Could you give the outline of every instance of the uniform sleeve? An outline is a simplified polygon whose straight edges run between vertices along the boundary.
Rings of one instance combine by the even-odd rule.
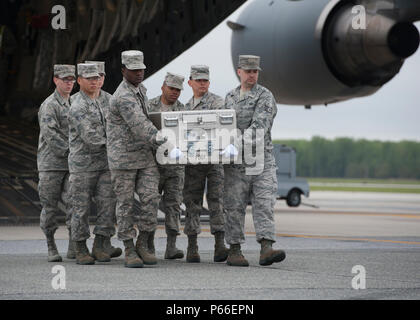
[[[228,93],[225,97],[223,109],[232,109],[232,106],[230,97],[230,93]]]
[[[193,109],[191,107],[192,105],[192,99],[190,100],[185,104],[184,105],[184,110],[188,111]]]
[[[149,100],[147,105],[148,109],[148,112],[158,112],[161,110],[158,110],[158,103],[156,103],[155,99],[151,99],[153,100]]]
[[[66,157],[69,151],[68,142],[68,135],[64,134],[60,126],[60,122],[58,116],[54,107],[50,104],[46,104],[41,106],[39,113],[39,120],[40,132],[50,149],[56,156],[61,157]]]
[[[130,130],[137,141],[142,141],[150,143],[153,147],[157,147],[161,144],[155,140],[156,139],[158,132],[157,128],[153,124],[146,116],[142,111],[135,110],[136,102],[124,97],[119,100],[118,104],[119,110],[121,116],[127,124]]]
[[[108,118],[108,115],[110,107],[110,102],[112,95],[106,92],[104,92],[104,96],[103,97],[100,101],[100,107],[102,111],[104,117],[104,121],[106,122]]]
[[[186,110],[185,107],[185,105],[178,101],[177,104],[177,110],[175,111],[182,111]]]
[[[251,124],[248,129],[257,129],[263,130],[263,134],[257,135],[253,141],[252,145],[255,146],[260,143],[264,143],[264,139],[267,133],[271,130],[273,123],[275,117],[277,113],[277,109],[276,102],[273,96],[270,92],[263,92],[258,99],[257,103]],[[249,130],[244,133],[244,139],[250,139],[253,137],[251,135],[254,130]]]
[[[215,98],[212,104],[212,108],[210,109],[225,109],[225,104],[223,98],[216,96],[215,97]]]

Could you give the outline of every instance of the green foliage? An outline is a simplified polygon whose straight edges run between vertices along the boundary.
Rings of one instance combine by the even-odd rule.
[[[297,175],[307,177],[330,177],[353,178],[367,178],[388,179],[392,178],[401,179],[420,179],[420,143],[412,141],[388,142],[363,140],[355,140],[348,138],[339,138],[332,140],[325,139],[320,137],[313,137],[311,141],[305,140],[275,140],[274,143],[284,144],[293,147],[297,153]]]

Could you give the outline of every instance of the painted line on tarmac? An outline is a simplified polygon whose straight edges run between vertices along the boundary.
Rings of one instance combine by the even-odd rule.
[[[308,235],[286,234],[280,233],[276,233],[276,237],[290,237],[297,238],[318,239],[333,240],[344,241],[365,242],[388,243],[398,244],[413,245],[420,245],[420,241],[414,241],[392,240],[383,239],[361,238],[344,237],[336,236],[330,236]],[[247,235],[255,236],[257,234],[254,232],[248,232],[250,231],[244,233]],[[201,231],[210,233],[210,229],[202,228]],[[163,230],[166,228],[163,226],[158,226],[158,228]],[[180,227],[180,231],[183,231],[184,228]]]
[[[413,219],[420,219],[420,214],[400,213],[394,213],[378,212],[360,211],[362,212],[348,211],[330,211],[308,210],[292,210],[282,209],[278,209],[274,211],[276,211],[282,213],[309,213],[324,214],[347,215],[353,215],[374,216],[378,216],[395,217]]]
[[[280,234],[276,233],[276,236],[281,237],[291,237],[300,238],[321,239],[333,240],[346,241],[366,242],[387,243],[404,244],[415,245],[420,245],[420,241],[414,241],[392,240],[382,239],[360,238],[343,237],[337,236],[329,236],[307,235],[300,235],[284,234]],[[254,234],[255,236],[255,233],[249,232],[245,234]]]

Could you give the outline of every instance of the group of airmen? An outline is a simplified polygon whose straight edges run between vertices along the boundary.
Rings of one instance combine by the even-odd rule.
[[[261,244],[259,264],[268,265],[285,259],[285,251],[272,249],[275,238],[273,213],[277,188],[276,167],[272,153],[271,127],[277,112],[275,99],[270,91],[257,83],[260,70],[260,56],[240,55],[237,72],[242,84],[227,94],[225,100],[209,91],[209,67],[204,65],[192,65],[188,83],[194,94],[184,106],[178,99],[183,88],[184,76],[168,72],[161,88],[163,94],[149,101],[143,83],[145,70],[144,57],[142,51],[130,50],[121,53],[123,81],[112,95],[102,90],[106,74],[104,62],[93,61],[77,64],[77,78],[75,65],[54,65],[54,82],[57,89],[41,105],[38,116],[40,130],[37,160],[39,175],[38,189],[41,205],[40,226],[46,236],[49,262],[63,261],[55,244],[54,235],[58,227],[59,201],[65,203],[66,223],[69,234],[67,257],[82,265],[106,262],[122,254],[121,248],[111,246],[111,238],[116,234],[125,247],[125,267],[136,268],[157,263],[154,241],[159,207],[165,214],[165,230],[168,237],[164,259],[182,259],[185,253],[176,247],[176,240],[180,233],[181,202],[186,206],[184,232],[188,237],[186,262],[200,263],[197,235],[201,232],[200,217],[206,184],[211,233],[215,238],[214,261],[234,266],[249,266],[241,251],[241,246],[245,241],[244,231],[246,206],[251,203],[257,241]],[[215,109],[235,109],[238,129],[245,135],[247,129],[264,130],[264,141],[253,140],[252,144],[264,144],[264,168],[259,174],[247,175],[247,164],[235,164],[159,165],[156,160],[156,150],[167,140],[150,120],[149,113],[154,112]],[[94,205],[97,213],[93,246],[90,252],[85,241],[90,238],[89,215]],[[174,146],[169,156],[179,158],[181,151]],[[76,80],[80,88],[79,92],[70,96]],[[236,148],[226,148],[227,157],[237,152]],[[135,194],[140,204],[139,208],[135,207]]]

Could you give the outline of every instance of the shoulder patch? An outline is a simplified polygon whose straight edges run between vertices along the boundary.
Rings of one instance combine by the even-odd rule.
[[[272,106],[268,105],[265,105],[264,108],[265,112],[270,113],[270,115],[273,111],[273,110]]]

